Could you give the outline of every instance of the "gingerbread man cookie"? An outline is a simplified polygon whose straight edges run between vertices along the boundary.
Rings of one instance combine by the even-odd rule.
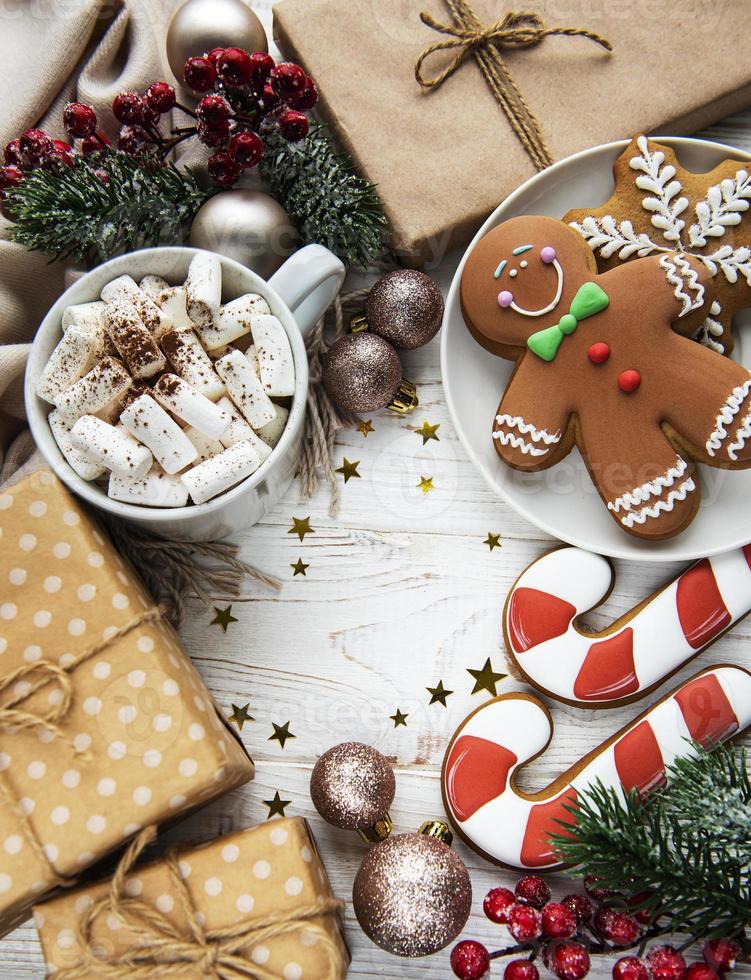
[[[594,257],[583,238],[570,226],[546,216],[525,216],[509,220],[486,234],[469,254],[461,278],[461,303],[465,321],[476,340],[492,352],[518,362],[495,416],[492,435],[497,452],[507,464],[519,470],[534,471],[552,467],[578,445],[594,483],[614,520],[627,532],[651,540],[670,537],[682,531],[694,517],[700,502],[700,484],[694,461],[725,468],[751,467],[751,374],[741,366],[673,331],[671,324],[712,305],[711,276],[703,264],[691,256],[666,252],[625,263],[599,274]]]
[[[682,168],[672,149],[638,134],[614,164],[615,189],[611,198],[600,208],[571,210],[564,218],[585,239],[595,255],[599,270],[604,271],[621,263],[648,256],[678,252],[701,263],[712,279],[714,288],[712,301],[699,316],[686,318],[679,328],[721,354],[732,351],[731,319],[736,312],[751,305],[751,218],[747,214],[751,200],[751,178],[749,164],[727,159],[708,173],[693,173]]]

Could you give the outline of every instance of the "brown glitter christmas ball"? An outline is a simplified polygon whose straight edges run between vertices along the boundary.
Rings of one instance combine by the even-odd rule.
[[[399,357],[392,345],[378,335],[368,332],[345,335],[335,342],[324,357],[322,378],[324,386],[332,401],[341,408],[354,412],[377,411],[390,403],[399,389],[402,379],[402,369]]]
[[[373,826],[385,816],[395,796],[395,777],[392,767],[381,753],[369,746],[361,743],[347,742],[333,747],[323,754],[315,765],[311,777],[311,797],[316,808],[324,820],[336,827],[348,830],[362,830]]]
[[[393,954],[410,957],[426,956],[442,949],[454,940],[464,927],[470,913],[472,892],[469,874],[461,859],[445,844],[439,840],[422,834],[402,834],[391,837],[372,848],[363,860],[354,883],[353,900],[355,913],[364,932],[374,943]]]
[[[366,318],[371,331],[387,340],[398,348],[412,349],[422,346],[432,339],[440,328],[444,310],[443,297],[435,282],[428,275],[416,270],[404,269],[389,273],[376,282],[369,294],[366,303]]]

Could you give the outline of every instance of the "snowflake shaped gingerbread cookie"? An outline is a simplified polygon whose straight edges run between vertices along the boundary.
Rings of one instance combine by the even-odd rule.
[[[614,164],[615,191],[602,208],[570,210],[564,219],[584,237],[595,255],[601,272],[613,268],[620,263],[648,256],[674,252],[695,259],[703,265],[713,282],[714,299],[709,308],[686,320],[679,328],[716,352],[727,354],[732,350],[731,321],[735,313],[751,305],[751,216],[746,217],[751,201],[751,166],[735,160],[726,160],[708,173],[693,173],[681,167],[672,149],[638,134]]]

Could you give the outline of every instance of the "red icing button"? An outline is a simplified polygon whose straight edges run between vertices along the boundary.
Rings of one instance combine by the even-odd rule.
[[[595,364],[601,364],[605,362],[609,359],[610,353],[609,345],[603,342],[599,342],[591,345],[588,350],[588,356],[591,362]]]
[[[618,378],[618,385],[621,390],[626,393],[631,393],[635,391],[639,388],[641,381],[641,377],[638,371],[630,369],[621,373]]]

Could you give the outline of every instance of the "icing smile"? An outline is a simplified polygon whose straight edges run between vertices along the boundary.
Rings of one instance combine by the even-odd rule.
[[[546,306],[536,309],[527,309],[516,304],[512,291],[502,290],[498,296],[498,303],[501,308],[510,308],[522,315],[532,317],[538,317],[553,311],[560,301],[562,295],[564,278],[563,270],[556,257],[555,249],[551,246],[544,246],[540,252],[540,258],[543,263],[551,265],[555,268],[557,279],[556,291],[553,299]],[[494,278],[499,279],[508,265],[508,260],[503,259],[495,270]],[[514,249],[511,255],[516,256],[524,253],[532,249],[533,245],[523,245]],[[508,273],[511,278],[516,278],[518,274],[517,268],[511,268]],[[521,260],[520,269],[525,269],[529,266],[527,260]]]

